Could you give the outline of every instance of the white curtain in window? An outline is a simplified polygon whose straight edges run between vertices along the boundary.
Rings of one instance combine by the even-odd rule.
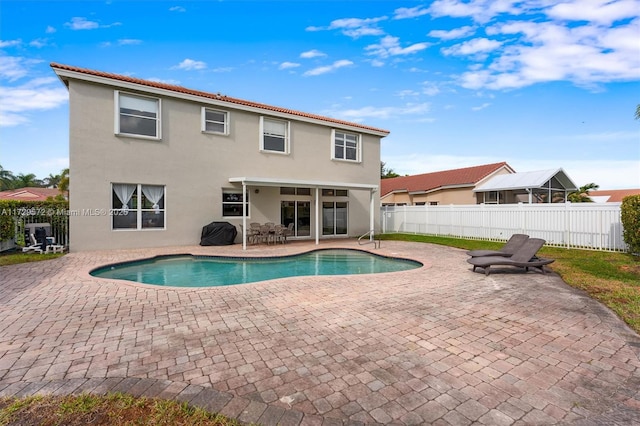
[[[152,208],[154,209],[156,214],[160,213],[159,201],[160,202],[163,196],[164,192],[164,187],[160,186],[142,185],[142,191],[144,194],[153,204]]]
[[[113,190],[118,198],[123,204],[122,208],[126,213],[129,210],[128,203],[130,200],[138,185],[130,184],[113,184]]]

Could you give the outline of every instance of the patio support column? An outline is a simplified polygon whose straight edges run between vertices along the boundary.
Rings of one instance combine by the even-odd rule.
[[[374,196],[375,190],[370,190],[370,241],[374,242],[374,229],[375,223],[374,225],[375,214],[374,207],[375,209],[374,202],[375,197]]]
[[[315,190],[315,244],[318,245],[319,243],[319,197],[320,191],[319,187],[316,187]]]
[[[242,224],[242,230],[243,250],[246,250],[247,246],[247,217],[247,190],[246,183],[244,180],[242,183],[242,193],[243,191],[242,200],[242,206],[243,211]]]

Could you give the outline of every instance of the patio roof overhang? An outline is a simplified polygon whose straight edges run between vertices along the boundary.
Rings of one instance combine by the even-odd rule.
[[[370,192],[370,226],[369,237],[372,242],[374,238],[374,218],[375,216],[374,195],[379,189],[379,185],[357,183],[328,181],[305,180],[282,178],[258,177],[232,177],[228,179],[230,183],[241,184],[243,189],[243,200],[247,200],[247,187],[252,186],[267,186],[278,187],[283,186],[306,187],[315,189],[315,242],[319,245],[320,225],[320,208],[319,203],[321,188],[329,188],[359,190],[365,190]],[[243,202],[243,214],[242,219],[243,237],[243,250],[246,250],[247,243],[246,232],[243,231],[247,229],[247,219],[246,204]]]
[[[230,183],[238,183],[250,186],[291,186],[317,188],[329,188],[352,189],[370,190],[374,192],[378,190],[378,185],[342,182],[328,181],[305,180],[281,178],[257,177],[232,177],[228,179]]]

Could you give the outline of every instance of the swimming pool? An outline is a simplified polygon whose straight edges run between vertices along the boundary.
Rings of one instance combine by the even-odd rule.
[[[200,287],[223,286],[263,281],[278,278],[297,276],[365,274],[402,271],[422,267],[421,263],[416,261],[383,256],[359,250],[349,249],[323,249],[290,256],[257,258],[183,255],[160,256],[148,259],[104,266],[90,272],[91,276],[131,281],[162,286],[185,287]]]

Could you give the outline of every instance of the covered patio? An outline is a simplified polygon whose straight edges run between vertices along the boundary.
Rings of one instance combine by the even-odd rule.
[[[247,208],[251,206],[251,199],[247,196],[251,191],[261,187],[299,187],[310,188],[313,202],[313,210],[315,219],[312,225],[312,233],[315,237],[315,245],[319,244],[321,232],[321,214],[320,210],[321,192],[323,188],[365,191],[369,193],[368,212],[368,221],[369,225],[367,230],[370,241],[374,241],[375,227],[375,220],[377,205],[375,196],[378,191],[378,185],[344,182],[302,180],[264,177],[233,177],[228,180],[233,184],[238,184],[242,186],[242,199],[249,201],[242,204],[242,244],[243,250],[247,249],[248,236],[246,231],[248,228],[248,213]]]

